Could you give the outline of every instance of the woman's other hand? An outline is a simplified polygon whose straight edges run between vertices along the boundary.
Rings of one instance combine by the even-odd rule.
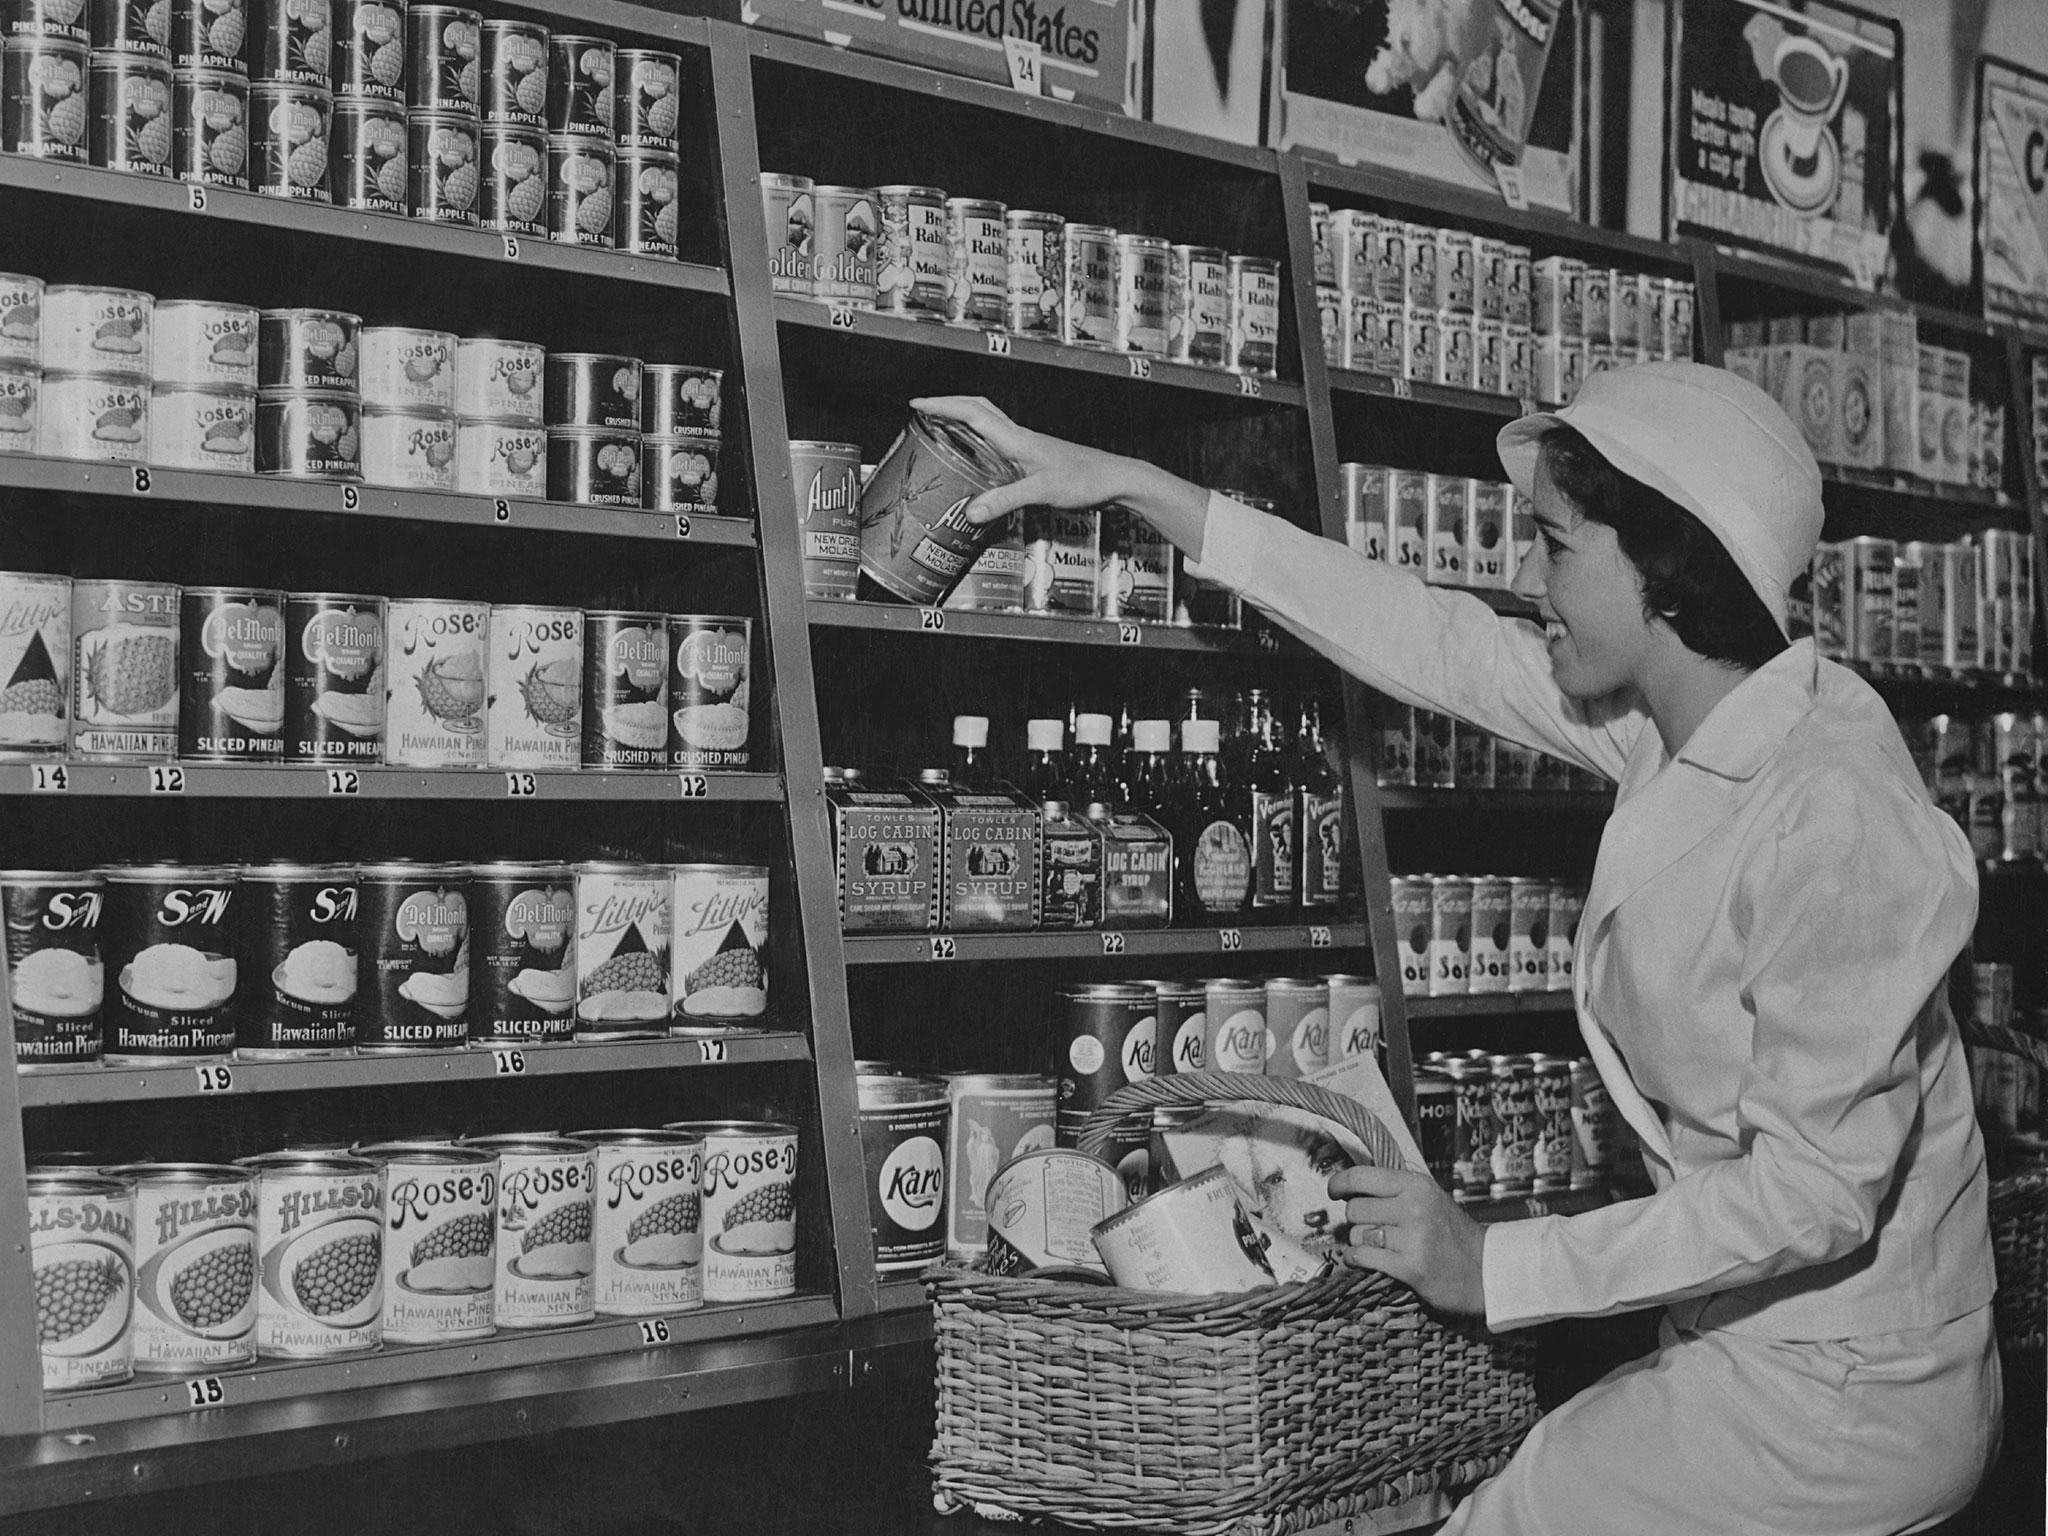
[[[1485,1311],[1483,1276],[1484,1228],[1467,1216],[1429,1174],[1364,1165],[1340,1170],[1328,1181],[1331,1197],[1346,1200],[1346,1218],[1350,1225],[1350,1246],[1341,1252],[1342,1260],[1353,1267],[1381,1272],[1407,1283],[1427,1302],[1446,1311],[1483,1315]]]

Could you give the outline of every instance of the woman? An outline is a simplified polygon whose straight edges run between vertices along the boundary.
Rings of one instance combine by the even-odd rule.
[[[1679,362],[1598,373],[1568,409],[1511,423],[1498,438],[1503,465],[1534,505],[1539,537],[1513,581],[1544,622],[1514,621],[1134,461],[1029,433],[980,400],[920,402],[979,429],[1026,472],[969,509],[981,521],[1021,506],[1123,503],[1281,623],[1373,687],[1618,779],[1577,943],[1575,998],[1587,1050],[1642,1144],[1656,1193],[1588,1213],[1479,1227],[1424,1173],[1354,1168],[1331,1179],[1351,1222],[1349,1261],[1402,1279],[1438,1307],[1482,1315],[1494,1330],[1661,1305],[1663,1344],[1548,1415],[1504,1470],[1459,1506],[1447,1532],[1886,1534],[1921,1529],[1964,1506],[1995,1449],[2000,1405],[1982,1147],[1943,979],[1975,922],[1975,871],[1962,833],[1929,802],[1889,712],[1865,683],[1784,634],[1788,588],[1808,562],[1822,526],[1820,474],[1796,428],[1767,395],[1719,369]]]

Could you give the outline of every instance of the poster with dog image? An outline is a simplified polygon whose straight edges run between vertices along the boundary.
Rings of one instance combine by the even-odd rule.
[[[1673,234],[1694,234],[1721,244],[1790,256],[1838,269],[1864,288],[1875,288],[1885,271],[1892,227],[1899,204],[1897,184],[1902,151],[1900,103],[1903,37],[1899,24],[1824,0],[1678,0],[1671,35],[1666,220]]]
[[[1988,56],[1979,59],[1975,200],[1978,229],[1976,245],[1977,280],[1986,316],[2048,322],[2048,76]]]
[[[1515,168],[1530,204],[1574,212],[1578,87],[1577,6],[1569,0],[1284,0],[1278,145],[1325,152],[1346,163],[1372,164],[1497,193],[1497,167]]]

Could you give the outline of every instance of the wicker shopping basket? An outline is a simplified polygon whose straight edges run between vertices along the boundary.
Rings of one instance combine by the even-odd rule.
[[[1044,1280],[1000,1278],[949,1264],[926,1272],[937,1336],[938,1394],[933,1480],[941,1508],[969,1506],[986,1515],[1040,1518],[1094,1530],[1153,1530],[1193,1536],[1282,1536],[1492,1474],[1537,1418],[1532,1345],[1430,1312],[1404,1284],[1357,1270],[1247,1293],[1186,1297]],[[1122,1113],[1160,1103],[1259,1101],[1301,1108],[1343,1125],[1383,1165],[1403,1162],[1385,1128],[1360,1105],[1303,1082],[1198,1072],[1125,1088],[1092,1116],[1083,1147],[1097,1150]]]

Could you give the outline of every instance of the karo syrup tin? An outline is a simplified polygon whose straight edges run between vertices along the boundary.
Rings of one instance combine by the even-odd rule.
[[[455,451],[453,481],[455,490],[507,498],[542,499],[546,491],[547,432],[543,427],[521,421],[474,421],[460,418],[453,423]]]
[[[235,1026],[231,1005],[239,982],[232,919],[238,874],[232,866],[112,865],[102,871],[106,884],[100,932],[105,965],[115,982],[105,1000],[103,1058],[111,1064],[141,1066],[225,1059],[235,1048]]]
[[[182,685],[179,714],[178,757],[188,760],[222,762],[281,762],[285,707],[283,594],[270,590],[218,587],[187,587],[182,591],[180,641]]]
[[[590,1321],[595,1315],[595,1274],[594,1211],[596,1188],[596,1153],[590,1142],[551,1136],[510,1134],[465,1139],[458,1145],[495,1154],[499,1159],[494,1320],[499,1328],[543,1328]]]
[[[179,385],[207,389],[254,391],[257,387],[258,311],[248,306],[201,300],[158,300],[153,311],[153,381],[156,386]]]
[[[328,153],[334,104],[331,92],[319,87],[257,81],[250,89],[250,116],[254,139],[250,180],[254,190],[262,194],[323,204],[331,202]]]
[[[410,103],[413,109],[453,111],[477,118],[482,106],[481,17],[477,11],[450,6],[410,4],[405,11],[406,52],[404,77]]]
[[[405,0],[336,0],[333,11],[335,49],[334,87],[341,97],[399,103],[401,110],[406,98]]]
[[[237,1010],[237,1054],[244,1059],[294,1059],[347,1053],[355,1044],[354,1005],[359,983],[359,889],[353,866],[277,862],[243,867],[236,903],[238,964],[243,978]]]
[[[646,1037],[665,1033],[671,1011],[670,958],[673,941],[673,880],[667,867],[594,861],[576,866],[576,959],[578,996],[576,1034],[580,1040]]]
[[[107,1174],[135,1185],[135,1296],[131,1332],[135,1369],[144,1373],[191,1373],[253,1361],[257,1298],[256,1180],[248,1170],[231,1165],[138,1163],[107,1169]]]
[[[386,1343],[428,1344],[486,1337],[493,1331],[496,1270],[496,1206],[500,1168],[498,1156],[488,1150],[400,1141],[362,1146],[356,1154],[383,1169],[385,1189],[382,1240],[382,1334]]]
[[[403,104],[386,100],[342,98],[336,102],[332,123],[330,186],[335,204],[346,208],[400,215],[410,212],[410,174],[408,160],[408,128]]]
[[[249,81],[240,74],[224,71],[178,70],[173,77],[173,172],[184,181],[248,190],[249,146]]]
[[[413,218],[477,228],[479,223],[478,202],[481,174],[478,124],[472,115],[415,110],[408,115],[408,158]]]
[[[169,176],[173,149],[172,78],[168,62],[150,54],[100,51],[92,57],[88,77],[93,108],[89,137],[90,158],[94,164],[135,174]]]
[[[631,48],[618,50],[615,56],[615,141],[623,150],[652,150],[674,154],[679,152],[680,56],[671,52]]]
[[[695,439],[716,443],[721,435],[723,370],[694,364],[644,364],[641,374],[641,428],[650,437]]]
[[[104,903],[104,881],[94,872],[0,871],[0,916],[4,916],[7,972],[17,1067],[26,1070],[100,1060],[104,970],[98,929]]]
[[[103,287],[51,284],[42,291],[41,364],[51,372],[118,376],[150,381],[153,371],[153,296],[141,291]]]
[[[390,599],[386,606],[386,715],[384,760],[387,764],[420,767],[480,767],[485,765],[485,657],[489,642],[490,608],[486,603],[432,599]]]
[[[857,1078],[859,1132],[868,1182],[868,1198],[877,1270],[885,1273],[918,1270],[944,1256],[945,1233],[942,1219],[945,1193],[944,1143],[950,1110],[945,1083],[937,1078],[862,1073]]]
[[[366,766],[381,761],[385,722],[383,599],[374,596],[331,593],[293,593],[286,596],[286,762]]]
[[[547,209],[549,163],[547,139],[542,130],[488,122],[482,127],[480,141],[482,181],[479,204],[481,226],[487,230],[543,238],[548,234]]]
[[[47,456],[132,463],[145,462],[150,434],[149,422],[150,386],[131,377],[50,372],[42,375],[37,428],[37,451]]]
[[[702,1136],[673,1130],[612,1129],[573,1132],[573,1139],[590,1142],[596,1149],[596,1192],[594,1204],[595,1308],[600,1315],[641,1316],[692,1310],[703,1305],[702,1183],[705,1148]]]
[[[256,406],[256,472],[289,478],[357,481],[362,479],[362,414],[354,391],[281,394],[259,393]]]
[[[111,580],[79,580],[72,583],[71,623],[72,644],[71,755],[81,760],[150,762],[171,760],[177,745],[179,605],[178,589],[170,584]]]
[[[36,1328],[44,1392],[60,1392],[127,1381],[133,1373],[130,1321],[133,1297],[135,1191],[130,1180],[54,1170],[31,1170],[26,1177]]]
[[[796,1265],[795,1190],[797,1175],[798,1134],[795,1126],[773,1122],[705,1121],[670,1124],[665,1129],[701,1135],[705,1143],[702,1225],[705,1261],[704,1300],[713,1304],[765,1300],[794,1294]]]
[[[660,769],[667,767],[669,654],[665,614],[597,609],[585,615],[582,753],[583,767]]]
[[[768,941],[769,875],[766,866],[702,864],[674,865],[672,992],[676,1024],[758,1021],[767,1010],[766,946]]]
[[[459,1049],[466,1043],[470,960],[466,866],[393,861],[362,866],[360,877],[361,984],[356,995],[355,1014],[358,1049],[368,1052]]]
[[[455,408],[457,416],[464,421],[521,421],[536,425],[543,423],[543,364],[547,355],[542,347],[532,343],[483,337],[464,337],[456,343]]]
[[[614,188],[617,154],[609,140],[568,134],[549,134],[548,237],[560,243],[608,249],[613,247]]]
[[[392,326],[365,326],[359,333],[358,375],[361,398],[367,410],[410,411],[431,415],[451,414],[455,407],[455,373],[458,337],[448,332]]]
[[[0,150],[52,160],[82,164],[88,160],[89,101],[89,49],[84,43],[60,38],[10,36],[0,48]]]
[[[483,21],[481,32],[482,88],[482,119],[486,125],[513,125],[544,129],[547,123],[549,34],[545,28],[522,21],[494,18]]]
[[[0,572],[0,761],[61,757],[68,738],[69,671],[72,658],[71,628],[73,600],[69,578],[44,574]]]
[[[361,471],[365,484],[426,491],[449,491],[455,488],[454,462],[457,452],[457,429],[452,417],[413,409],[393,410],[364,409],[359,419]]]
[[[261,310],[258,321],[259,361],[258,386],[261,390],[359,392],[362,320],[354,314],[328,309],[299,308]]]
[[[487,761],[498,768],[572,770],[579,766],[582,711],[584,616],[579,610],[526,605],[495,605],[492,610],[487,670]]]
[[[496,1043],[542,1044],[567,1042],[573,1034],[577,983],[575,959],[576,909],[573,871],[563,864],[499,862],[474,866],[470,887],[474,1040]]]
[[[751,620],[745,617],[714,615],[671,615],[668,624],[672,665],[669,683],[669,766],[680,768],[748,769],[752,764],[749,739]]]
[[[258,1287],[255,1341],[259,1357],[322,1358],[374,1349],[382,1342],[383,1272],[383,1170],[371,1160],[332,1153],[282,1151],[241,1159],[235,1165],[256,1175]]]
[[[609,142],[613,140],[615,45],[603,38],[555,33],[549,39],[549,67],[547,77],[547,125],[550,133],[594,137]]]

